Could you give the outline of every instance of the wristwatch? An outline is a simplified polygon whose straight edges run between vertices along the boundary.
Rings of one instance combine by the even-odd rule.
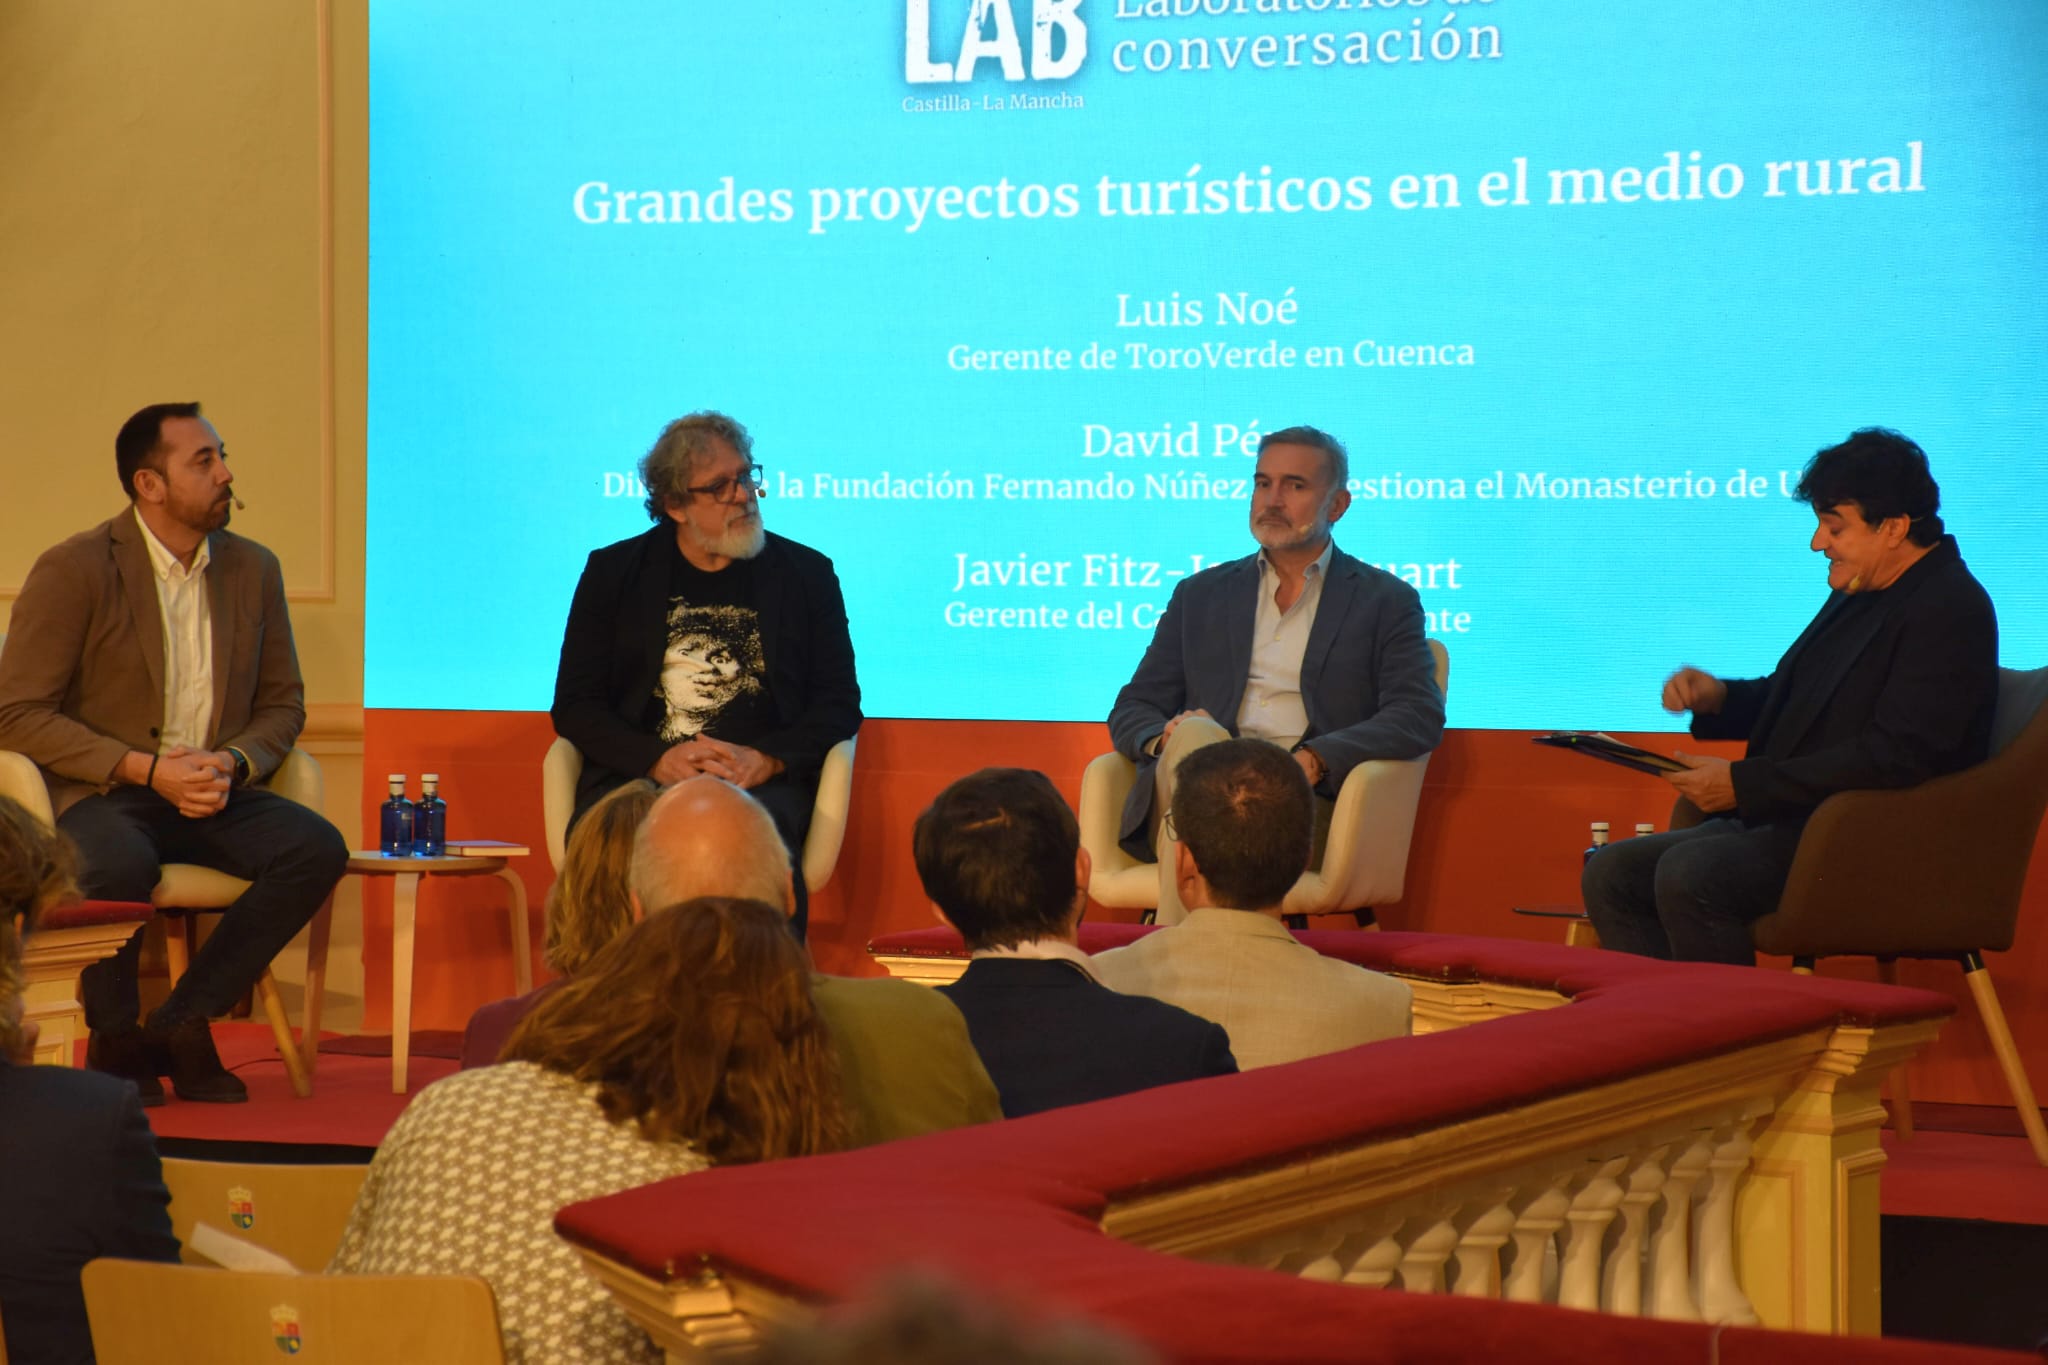
[[[234,759],[233,787],[241,787],[247,785],[251,778],[251,765],[246,755],[238,749],[229,746],[228,751]]]

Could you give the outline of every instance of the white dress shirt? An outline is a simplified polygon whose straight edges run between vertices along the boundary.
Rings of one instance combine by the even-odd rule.
[[[1249,669],[1235,729],[1241,737],[1262,739],[1292,750],[1309,726],[1301,691],[1301,669],[1327,570],[1335,550],[1332,540],[1315,562],[1305,568],[1303,588],[1293,603],[1283,612],[1275,600],[1281,577],[1263,549],[1258,557],[1260,579]]]
[[[210,563],[210,541],[202,539],[188,568],[151,532],[137,510],[135,516],[153,567],[165,643],[164,664],[164,712],[159,753],[181,744],[196,749],[205,748],[213,713],[213,691],[210,611],[205,573]]]

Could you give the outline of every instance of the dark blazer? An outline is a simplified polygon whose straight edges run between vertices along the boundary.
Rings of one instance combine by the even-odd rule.
[[[57,813],[105,786],[128,751],[157,752],[163,716],[164,637],[153,568],[132,508],[55,546],[38,558],[15,603],[0,667],[0,747],[22,751],[42,768]],[[305,722],[303,694],[279,562],[264,546],[222,529],[209,535],[210,566],[206,572],[214,691],[209,748],[237,747],[249,758],[254,779],[264,778],[284,762]]]
[[[1997,624],[1990,598],[1964,564],[1954,537],[1946,537],[1878,597],[1882,609],[1861,611],[1840,629],[1822,629],[1851,599],[1835,591],[1769,677],[1729,681],[1726,702],[1717,714],[1695,716],[1691,731],[1699,739],[1748,739],[1747,756],[1731,765],[1739,816],[1750,824],[1803,819],[1828,795],[1846,790],[1906,787],[1980,763],[1987,755],[1997,687]]]
[[[1445,698],[1436,684],[1419,595],[1408,583],[1339,551],[1333,553],[1302,662],[1301,686],[1309,727],[1304,737],[1328,769],[1317,793],[1332,800],[1352,768],[1369,759],[1410,759],[1433,751],[1443,735]],[[1145,836],[1154,799],[1153,758],[1144,751],[1175,714],[1201,708],[1233,734],[1249,670],[1260,579],[1256,554],[1194,574],[1178,584],[1133,679],[1119,693],[1108,720],[1113,746],[1140,769],[1124,810],[1119,842],[1136,858],[1154,857]]]
[[[564,635],[551,714],[555,731],[578,747],[585,759],[575,805],[578,813],[620,782],[647,774],[668,746],[643,721],[662,670],[675,526],[667,521],[639,535],[592,552],[575,591]],[[776,726],[750,745],[783,762],[793,779],[813,788],[825,755],[834,744],[853,735],[861,722],[860,693],[842,593],[830,559],[807,547],[769,532],[763,552],[753,561],[759,593],[756,608]]]
[[[1119,994],[1085,976],[1076,964],[1053,960],[985,958],[972,961],[958,981],[937,988],[953,1001],[967,1021],[969,1035],[1000,1096],[1006,1118],[1120,1095],[1160,1085],[1237,1072],[1226,1032],[1218,1025],[1152,998]]]
[[[10,1360],[62,1365],[94,1359],[79,1272],[88,1261],[103,1256],[160,1261],[178,1260],[158,1154],[132,1083],[93,1072],[46,1066],[24,1067],[0,1062],[0,1319]]]

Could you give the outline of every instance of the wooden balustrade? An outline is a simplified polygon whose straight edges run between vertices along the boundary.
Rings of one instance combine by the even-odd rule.
[[[1920,992],[1871,998],[1872,988],[1761,974],[1749,978],[1649,963],[1612,968],[1596,991],[1542,988],[1521,972],[1412,973],[1418,1038],[1066,1111],[1056,1117],[1080,1136],[1127,1142],[1155,1118],[1164,1131],[1193,1132],[1201,1117],[1272,1111],[1269,1151],[1218,1157],[1215,1167],[1117,1189],[1129,1177],[1034,1149],[1025,1133],[1047,1115],[745,1173],[761,1197],[803,1200],[856,1263],[914,1257],[915,1232],[884,1217],[835,1218],[849,1182],[973,1187],[977,1169],[1014,1171],[1045,1160],[1044,1177],[1102,1186],[1099,1229],[1128,1246],[1217,1266],[1286,1274],[1316,1284],[1543,1304],[1683,1322],[1876,1334],[1878,1325],[1878,1086],[1885,1073],[1937,1033],[1946,1003]],[[741,1258],[721,1221],[688,1276],[658,1275],[607,1245],[572,1208],[561,1224],[598,1274],[678,1361],[747,1346],[762,1321],[797,1311],[821,1289],[780,1267],[775,1247],[748,1239]],[[1271,1085],[1291,1072],[1310,1094],[1384,1093],[1442,1064],[1506,1085],[1517,1050],[1533,1038],[1548,1057],[1573,1039],[1596,1061],[1620,1028],[1639,1027],[1665,1004],[1716,1043],[1674,1048],[1669,1058],[1491,1106],[1446,1102],[1423,1123],[1374,1124],[1374,1104],[1360,1099],[1353,1133],[1304,1141]],[[1747,981],[1758,994],[1753,1020],[1726,988]],[[1860,1007],[1882,997],[1905,1002],[1887,1018]],[[1854,989],[1860,1009],[1842,1009],[1841,992]],[[740,1174],[713,1171],[686,1184]],[[682,1227],[678,1247],[698,1246]]]

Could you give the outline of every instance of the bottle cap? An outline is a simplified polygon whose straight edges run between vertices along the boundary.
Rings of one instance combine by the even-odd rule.
[[[1635,834],[1639,836],[1650,834],[1655,832],[1655,826],[1653,822],[1638,822],[1635,826]]]
[[[406,775],[402,773],[392,773],[387,775],[387,782],[395,784],[403,784],[406,780]]]
[[[440,776],[436,773],[429,772],[422,775],[422,782],[438,783]]]
[[[1605,821],[1594,821],[1591,825],[1591,829],[1596,832],[1607,832],[1610,828],[1609,822]]]

